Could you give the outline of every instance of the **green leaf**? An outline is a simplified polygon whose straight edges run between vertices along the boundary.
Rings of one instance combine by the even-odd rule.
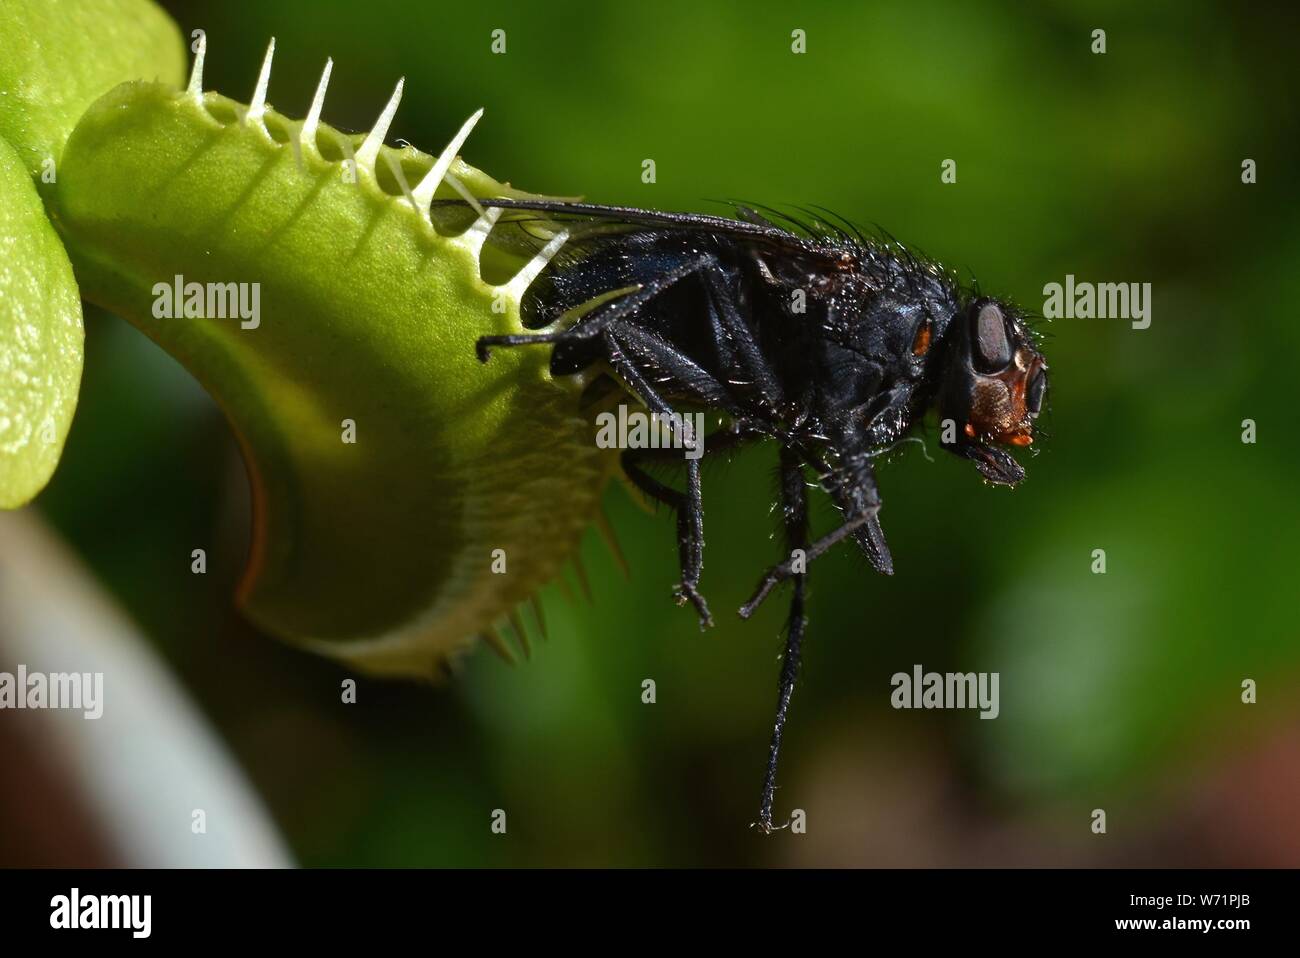
[[[82,366],[83,344],[81,304],[68,257],[46,214],[38,194],[16,151],[0,138],[0,282],[0,508],[14,508],[27,502],[44,487],[58,462],[75,408]]]
[[[25,169],[45,186],[75,124],[92,102],[121,82],[139,79],[159,80],[178,86],[184,77],[185,51],[178,28],[166,13],[149,0],[5,0],[0,6],[0,134],[16,149]]]

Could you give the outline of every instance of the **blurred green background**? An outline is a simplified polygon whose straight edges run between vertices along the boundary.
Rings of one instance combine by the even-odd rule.
[[[809,834],[762,838],[751,830],[775,698],[784,599],[744,624],[732,614],[778,551],[770,537],[774,450],[760,449],[705,472],[705,591],[720,622],[706,635],[667,596],[677,574],[672,519],[643,513],[616,487],[606,501],[634,572],[625,582],[593,532],[583,549],[596,598],[570,605],[553,586],[545,596],[551,639],[515,670],[480,649],[444,690],[361,679],[357,705],[339,703],[344,670],[255,633],[231,605],[246,546],[247,491],[235,444],[213,404],[168,356],[118,318],[90,314],[83,396],[62,466],[39,504],[148,633],[231,747],[305,865],[1155,864],[1300,865],[1300,738],[1295,545],[1300,535],[1293,389],[1300,335],[1290,281],[1300,254],[1294,13],[1193,3],[897,4],[651,3],[164,2],[183,29],[208,31],[207,87],[246,100],[270,35],[279,38],[269,100],[290,116],[304,114],[326,56],[336,60],[324,118],[343,129],[368,129],[400,74],[408,83],[391,135],[435,153],[475,108],[487,113],[463,153],[468,161],[525,189],[613,203],[713,212],[709,197],[823,205],[889,231],[1036,311],[1048,281],[1152,282],[1153,324],[1141,332],[1120,319],[1049,323],[1050,435],[1024,457],[1030,479],[1014,492],[985,487],[969,464],[911,445],[880,474],[897,574],[885,580],[847,548],[814,567],[809,636],[780,778],[777,815],[804,808]],[[889,677],[918,663],[937,670],[1000,672],[1001,716],[891,710]],[[208,548],[209,575],[190,575],[189,551]],[[1259,682],[1259,705],[1240,704],[1242,679]],[[508,835],[489,833],[491,809],[508,811]],[[1107,809],[1108,835],[1090,833],[1091,809]],[[1258,162],[1258,184],[1241,183],[1242,159]],[[939,182],[943,159],[957,160],[957,184]],[[792,29],[807,31],[807,54],[790,53]],[[658,703],[641,704],[642,679],[657,681]],[[507,54],[490,53],[494,28],[507,31]],[[1108,573],[1092,575],[1092,550],[1106,550]],[[1258,422],[1258,443],[1241,443],[1244,418]],[[657,183],[641,183],[642,159],[656,160]],[[1095,28],[1107,30],[1107,53],[1090,52]]]

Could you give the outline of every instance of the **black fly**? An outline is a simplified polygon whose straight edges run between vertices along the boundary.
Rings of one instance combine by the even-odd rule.
[[[1046,365],[1020,312],[1010,304],[966,291],[951,273],[886,239],[869,238],[848,224],[833,226],[737,207],[738,219],[546,201],[486,200],[482,206],[503,209],[502,220],[569,230],[566,250],[524,295],[525,323],[544,332],[484,337],[476,345],[483,362],[492,347],[552,344],[551,371],[568,375],[602,363],[648,410],[669,416],[685,405],[720,412],[729,427],[705,439],[704,457],[757,439],[774,439],[780,447],[780,485],[788,559],[768,569],[739,615],[748,618],[776,585],[789,580],[793,590],[776,714],[757,825],[770,832],[778,753],[800,660],[807,565],[844,539],[853,539],[880,573],[892,574],[892,559],[878,518],[881,504],[873,463],[936,406],[945,429],[944,448],[972,461],[985,480],[1009,486],[1022,481],[1025,471],[1001,445],[1028,446],[1046,389]],[[622,461],[627,478],[646,494],[676,511],[682,580],[674,592],[679,603],[691,602],[703,627],[712,621],[699,589],[704,544],[700,458],[688,459],[684,492],[664,485],[644,470],[663,450],[625,450]],[[818,539],[811,540],[805,478],[809,469],[839,510],[844,524]]]

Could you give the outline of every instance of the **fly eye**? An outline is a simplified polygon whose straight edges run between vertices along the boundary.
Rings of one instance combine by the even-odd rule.
[[[912,348],[912,352],[914,356],[919,357],[925,356],[930,347],[932,336],[932,332],[931,325],[928,319],[924,319],[915,333]]]
[[[1011,347],[1001,309],[993,303],[988,303],[980,309],[975,323],[976,365],[980,372],[991,373],[1003,369],[1010,363],[1012,355]]]
[[[1040,412],[1047,384],[1045,371],[1040,368],[1035,374],[1030,382],[1026,394],[1026,406],[1028,413],[1032,416],[1037,416]]]

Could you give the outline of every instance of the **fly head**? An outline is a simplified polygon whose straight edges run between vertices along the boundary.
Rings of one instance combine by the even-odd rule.
[[[959,433],[952,451],[974,461],[981,474],[991,482],[1013,486],[1024,478],[1024,469],[1002,446],[1024,447],[1032,444],[1035,421],[1041,411],[1047,384],[1046,363],[1036,347],[1030,331],[1014,308],[989,298],[977,298],[953,322],[946,352],[940,398],[940,417],[954,421]]]

